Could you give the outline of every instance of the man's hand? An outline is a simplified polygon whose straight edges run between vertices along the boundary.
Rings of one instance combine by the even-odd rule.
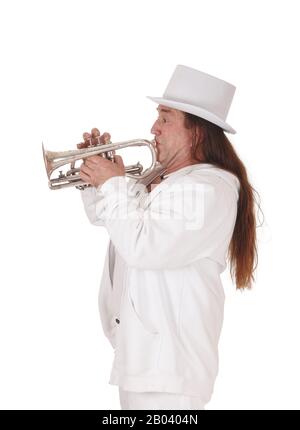
[[[115,155],[115,151],[109,151],[113,156],[114,162],[105,158],[103,154],[96,155],[86,158],[80,168],[80,176],[83,181],[96,187],[103,184],[108,179],[115,176],[125,176],[125,167],[122,158],[119,156]],[[101,135],[99,130],[97,128],[93,128],[90,133],[87,132],[83,133],[83,142],[77,145],[78,150],[101,144],[104,145],[109,143],[111,138],[110,134],[106,132]]]
[[[83,181],[97,187],[102,184],[107,180],[115,176],[125,176],[125,167],[121,156],[115,155],[115,163],[109,160],[101,157],[101,156],[96,155],[86,158],[84,163],[80,166],[80,176]]]
[[[84,142],[78,143],[76,148],[81,149],[100,144],[106,144],[110,142],[111,136],[110,134],[106,132],[101,135],[99,129],[95,128],[92,128],[91,133],[85,132],[83,134],[83,138]]]

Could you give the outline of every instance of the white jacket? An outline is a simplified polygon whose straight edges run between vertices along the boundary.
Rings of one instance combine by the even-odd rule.
[[[204,404],[210,400],[218,368],[218,343],[223,321],[224,295],[220,274],[226,267],[226,258],[236,219],[239,181],[233,174],[209,164],[196,164],[181,169],[171,174],[149,194],[144,190],[136,194],[137,186],[133,180],[128,182],[124,177],[114,177],[108,180],[99,188],[90,187],[81,192],[86,212],[91,223],[105,226],[110,237],[99,294],[99,307],[103,330],[114,349],[115,355],[109,383],[130,391],[158,391],[200,396]],[[201,197],[195,207],[194,190]]]

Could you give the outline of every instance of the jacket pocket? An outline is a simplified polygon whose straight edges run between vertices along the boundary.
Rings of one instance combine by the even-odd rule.
[[[161,337],[159,332],[151,329],[150,327],[146,326],[137,313],[127,284],[125,286],[124,294],[122,301],[120,316],[120,323],[118,329],[115,356],[115,364],[117,368],[128,375],[137,375],[142,373],[151,374],[156,367],[157,369],[160,351]]]
[[[157,335],[160,333],[156,329],[150,326],[150,324],[143,321],[141,317],[138,313],[135,306],[134,301],[131,294],[130,289],[130,287],[128,287],[128,298],[130,302],[130,306],[131,310],[134,315],[137,324],[140,324],[141,328],[146,332],[147,332],[151,335]]]

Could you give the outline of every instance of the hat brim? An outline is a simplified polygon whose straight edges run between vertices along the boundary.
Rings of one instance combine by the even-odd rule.
[[[223,129],[223,130],[232,134],[235,134],[236,132],[230,125],[220,119],[220,118],[204,109],[196,106],[167,99],[158,97],[145,96],[155,102],[159,104],[186,112],[190,113],[204,119],[217,125]]]

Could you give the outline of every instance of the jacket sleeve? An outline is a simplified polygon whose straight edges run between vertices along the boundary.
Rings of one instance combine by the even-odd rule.
[[[236,200],[229,194],[209,183],[192,183],[181,179],[181,183],[163,187],[147,208],[140,207],[139,202],[128,186],[124,178],[120,177],[115,177],[107,180],[97,192],[95,197],[96,215],[101,213],[101,219],[108,232],[111,240],[117,250],[128,265],[142,269],[174,269],[190,264],[200,258],[209,257],[218,245],[224,242],[229,242],[235,220]]]
[[[101,210],[103,202],[103,196],[100,190],[99,191],[94,187],[88,187],[81,191],[80,191],[86,215],[91,223],[98,226],[103,226],[103,220],[101,215],[102,211]],[[98,207],[98,213],[96,212]]]
[[[103,193],[101,191],[101,187],[95,188],[97,187],[88,187],[81,191],[80,190],[82,200],[84,207],[85,212],[89,220],[93,225],[100,226],[104,226],[104,219],[105,201]],[[135,186],[135,180],[129,180],[127,186],[128,190],[132,190]],[[140,190],[137,186],[135,190]]]

